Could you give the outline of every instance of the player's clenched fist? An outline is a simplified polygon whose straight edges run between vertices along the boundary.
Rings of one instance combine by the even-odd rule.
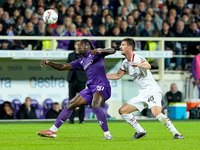
[[[50,62],[44,59],[43,61],[42,59],[40,63],[41,67],[42,67],[48,64]]]

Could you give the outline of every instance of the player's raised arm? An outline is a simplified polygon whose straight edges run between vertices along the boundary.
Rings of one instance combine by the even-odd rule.
[[[105,53],[105,55],[110,55],[115,53],[117,51],[113,48],[102,48],[98,49],[90,50],[89,52],[92,54]]]
[[[108,74],[106,75],[108,80],[117,80],[121,78],[125,75],[126,72],[119,69],[117,73]]]
[[[70,65],[72,64],[61,64],[56,62],[52,62],[47,60],[41,60],[40,65],[41,63],[41,67],[42,67],[46,65],[48,65],[57,70],[64,71],[64,70],[68,70],[74,68]]]

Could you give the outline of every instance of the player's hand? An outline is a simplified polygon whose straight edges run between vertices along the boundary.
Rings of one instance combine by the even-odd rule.
[[[132,66],[137,67],[138,67],[139,64],[135,62],[134,63],[133,61]]]
[[[91,55],[97,54],[101,53],[101,50],[94,49],[94,50],[87,51],[92,54]]]
[[[48,65],[49,61],[48,61],[44,59],[43,61],[42,59],[40,63],[41,67],[42,67],[46,65]]]

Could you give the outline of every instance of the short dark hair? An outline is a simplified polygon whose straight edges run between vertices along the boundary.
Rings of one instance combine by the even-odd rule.
[[[128,46],[132,46],[133,51],[135,48],[135,43],[134,39],[130,38],[126,38],[121,41],[126,41]]]
[[[82,39],[80,42],[86,45],[90,45],[91,50],[95,49],[91,41],[87,39]]]

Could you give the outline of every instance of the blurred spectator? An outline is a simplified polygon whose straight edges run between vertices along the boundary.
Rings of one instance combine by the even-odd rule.
[[[114,22],[112,16],[109,14],[105,16],[105,21],[104,25],[106,29],[106,34],[110,34],[112,29],[114,26]]]
[[[174,8],[175,8],[175,6],[173,2],[173,0],[166,0],[166,4],[169,11],[170,10]]]
[[[17,17],[20,16],[20,10],[19,9],[15,9],[12,16],[10,17],[11,19],[14,23],[12,24],[16,24],[17,22]]]
[[[132,14],[129,14],[127,17],[128,29],[131,33],[132,36],[139,36],[139,32],[138,31],[136,28],[136,24],[134,20],[134,18]]]
[[[33,13],[35,10],[35,6],[33,5],[33,1],[31,0],[25,0],[19,9],[21,10],[21,15],[25,15],[25,10],[27,9],[32,10]],[[40,5],[40,7],[41,7],[41,6]]]
[[[186,32],[188,30],[189,26],[189,18],[188,14],[182,14],[181,18],[183,21],[185,25],[183,26],[185,26],[184,29]]]
[[[136,4],[135,6],[132,2],[132,0],[123,0],[123,5],[119,7],[118,8],[118,15],[120,15],[124,6],[127,8],[127,13],[129,14],[130,13],[135,9],[137,9]]]
[[[120,14],[123,20],[127,20],[127,17],[129,13],[128,11],[128,7],[124,6],[123,6],[121,10],[121,13]]]
[[[168,16],[168,9],[166,5],[163,5],[163,6],[160,11],[159,14],[162,20],[165,21],[167,20]]]
[[[163,103],[163,110],[165,113],[165,115],[167,111],[168,113],[169,107],[169,103],[174,102],[182,102],[184,101],[183,97],[183,93],[179,91],[178,90],[177,85],[174,83],[172,83],[170,88],[170,92],[169,90],[164,96]]]
[[[52,36],[68,36],[68,32],[66,30],[62,21],[58,22],[57,21],[57,25],[56,29],[54,29]],[[68,50],[69,42],[71,41],[67,40],[57,40],[58,44],[57,49],[64,50]]]
[[[2,21],[2,16],[4,12],[4,11],[3,7],[0,7],[0,21]]]
[[[152,25],[151,21],[147,20],[148,21],[145,21],[144,25],[144,29],[140,32],[140,36],[145,37],[150,37],[151,36],[153,31],[152,26]]]
[[[97,27],[93,25],[93,21],[92,17],[87,17],[86,22],[87,25],[89,30],[91,33],[91,34],[96,36],[98,31],[97,32]]]
[[[135,24],[136,24],[136,27],[137,29],[140,24],[138,23],[140,22],[139,17],[139,11],[137,10],[133,10],[131,14],[133,15]]]
[[[175,37],[187,37],[187,34],[184,29],[184,22],[182,20],[178,20],[177,23],[175,33],[174,31]],[[187,53],[187,50],[188,42],[178,41],[176,43],[176,55],[182,55]],[[181,69],[185,67],[185,59],[180,57],[177,57],[176,60],[176,69],[179,70],[183,70]]]
[[[73,6],[69,6],[67,9],[66,14],[67,16],[71,17],[71,20],[75,15],[75,10]]]
[[[90,7],[91,8],[93,1],[94,0],[82,0],[81,2],[81,6],[83,10],[87,7]]]
[[[66,16],[66,12],[67,8],[66,5],[62,3],[59,8],[59,14],[60,18],[64,18],[65,14]]]
[[[72,7],[73,6],[75,10],[76,15],[77,14],[82,15],[85,13],[83,13],[83,9],[81,7],[81,0],[74,0]]]
[[[78,35],[81,36],[93,36],[88,29],[88,28],[87,24],[83,23],[82,24],[80,27],[80,28],[77,29]],[[96,46],[96,40],[91,40],[92,43],[95,48]]]
[[[129,30],[127,21],[126,20],[122,20],[120,27],[120,36],[133,36],[131,34],[133,33]]]
[[[142,19],[145,15],[146,14],[145,10],[146,12],[145,3],[141,1],[139,2],[137,8],[138,6],[139,15],[139,19]]]
[[[176,9],[173,9],[169,10],[169,16],[172,16],[176,19],[174,20],[178,20],[179,19],[177,15]]]
[[[184,4],[183,0],[177,0],[175,8],[177,13],[177,17],[180,18],[181,17],[183,12]]]
[[[11,103],[9,101],[5,101],[0,107],[0,119],[14,119],[12,107],[11,109]]]
[[[17,113],[17,119],[37,119],[37,118],[36,114],[35,109],[32,105],[31,107],[31,99],[30,97],[26,97],[25,102],[25,103],[21,105],[19,111]]]
[[[25,11],[25,15],[24,22],[27,23],[31,21],[31,17],[33,13],[34,12],[30,9],[28,7]]]
[[[153,8],[149,8],[145,11],[147,12],[145,18],[145,20],[149,20],[150,22],[150,19],[148,19],[146,18],[149,13],[151,15],[151,21],[154,26],[154,28],[152,29],[161,30],[162,26],[162,24],[163,20],[160,18],[159,14],[152,9]]]
[[[34,30],[37,31],[38,30],[37,27],[39,19],[39,15],[37,13],[33,13],[31,17],[31,22],[32,22],[34,26]],[[42,20],[42,19],[41,18],[41,20]]]
[[[38,0],[36,4],[35,5],[36,9],[35,7],[36,11],[38,7],[45,7],[45,3],[43,2],[46,0]]]
[[[100,23],[101,25],[101,18],[100,13],[101,15],[101,9],[100,11],[97,3],[93,3],[92,8],[92,16],[91,14],[92,17],[94,26],[96,26],[97,27]]]
[[[152,36],[153,28],[152,30],[152,25],[151,21],[147,21],[149,20],[145,21],[144,28],[140,33],[140,36],[145,37],[151,37]],[[141,44],[141,48],[143,51],[146,41],[142,41]]]
[[[102,0],[101,4],[100,5],[100,11],[102,11],[102,10],[107,8],[107,10],[108,8],[110,12],[113,12],[114,11],[114,7],[113,6],[110,2],[110,0]],[[113,15],[113,14],[112,13],[112,15]]]
[[[92,10],[90,6],[86,6],[88,7],[85,7],[84,11],[84,15],[82,16],[83,20],[84,23],[87,18],[88,17],[92,16]]]
[[[55,102],[52,106],[52,107],[47,113],[45,118],[48,119],[56,119],[60,113],[61,111],[60,107],[58,102]]]
[[[10,42],[7,40],[3,40],[2,43],[0,43],[1,46],[0,47],[1,50],[9,50],[10,46]]]
[[[110,13],[109,9],[105,8],[107,9],[103,9],[101,13],[101,22],[102,24],[105,23],[105,19],[106,15],[110,14]]]
[[[152,7],[153,11],[157,14],[159,14],[160,11],[159,4],[158,0],[154,0],[152,4]]]
[[[16,23],[15,22],[12,18],[11,19],[8,12],[6,11],[5,10],[2,16],[2,21],[4,24],[6,28],[8,25],[12,25]]]
[[[69,16],[65,16],[63,20],[64,26],[66,31],[67,31],[69,26],[72,22],[72,18]],[[62,22],[62,21],[61,20],[61,22]]]
[[[188,54],[197,55],[199,52],[199,48],[200,42],[194,42],[190,41],[188,45],[187,55]],[[197,23],[195,22],[191,22],[190,25],[189,29],[187,31],[187,35],[188,37],[199,38],[200,36],[200,34],[198,34],[197,29]]]
[[[14,33],[16,36],[20,35],[25,26],[24,19],[25,18],[21,15],[17,17],[16,24],[14,26],[14,30],[13,28],[14,32]]]
[[[82,16],[80,15],[76,15],[74,18],[74,22],[76,26],[76,28],[79,28],[81,26],[82,22]]]
[[[176,21],[174,16],[169,16],[167,21],[170,26],[170,29],[168,29],[172,32],[175,32],[176,28]]]
[[[68,32],[67,30],[69,36],[77,36],[77,32],[75,24],[71,23],[68,28]],[[68,50],[73,50],[74,48],[74,40],[70,40],[69,47],[68,45]]]
[[[122,17],[120,16],[116,16],[114,20],[114,25],[120,27],[121,21],[122,21]]]
[[[23,36],[35,36],[36,34],[34,30],[33,23],[32,22],[28,22],[26,25],[26,26],[22,31],[20,35]],[[32,50],[36,44],[38,42],[35,40],[24,40],[22,41],[24,46],[27,47],[28,47],[29,50]]]
[[[5,12],[6,10],[9,14],[9,16],[12,16],[13,12],[16,8],[14,5],[15,0],[7,0],[5,4],[3,6]]]
[[[106,32],[106,27],[103,25],[99,25],[98,28],[98,32],[96,36],[106,36],[107,35]],[[102,48],[100,47],[105,47],[105,41],[104,40],[100,41],[102,40],[98,40],[96,43],[96,47]]]
[[[42,19],[43,18],[43,14],[45,11],[44,7],[38,7],[36,12],[38,15],[38,19]]]
[[[143,0],[143,1],[145,4],[146,8],[148,8],[152,6],[152,1],[154,0]],[[139,2],[138,1],[138,3],[139,3]]]
[[[41,36],[45,36],[46,34],[46,25],[43,20],[39,20],[38,25],[37,29],[38,27],[38,29],[36,33],[36,35]]]
[[[166,22],[164,21],[162,25],[161,36],[162,37],[174,37],[174,34],[170,31],[169,30],[170,26],[169,26],[168,22]],[[165,50],[169,50],[173,51],[173,54],[175,54],[175,42],[173,41],[166,41],[165,44]],[[171,63],[171,58],[165,58],[165,68],[168,70],[172,70]]]
[[[111,36],[116,37],[118,37],[120,34],[120,28],[117,26],[115,26],[112,30]],[[121,46],[121,41],[113,40],[112,41],[112,48],[116,48],[114,49],[119,50],[120,44]]]

